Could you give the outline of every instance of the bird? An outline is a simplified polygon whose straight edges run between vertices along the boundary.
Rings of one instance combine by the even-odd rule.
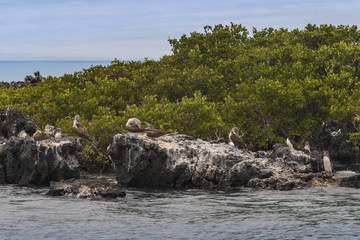
[[[30,136],[25,132],[27,131],[23,130],[18,133],[18,137],[23,138],[27,138],[25,137]]]
[[[40,141],[45,140],[50,138],[49,136],[44,133],[43,133],[39,130],[38,130],[32,135],[34,136],[32,136],[35,141]]]
[[[239,129],[237,127],[233,127],[230,132],[229,134],[229,138],[232,143],[233,143],[235,147],[238,147],[244,149],[247,153],[251,154],[251,153],[248,149],[247,145],[245,143],[241,138],[239,135]]]
[[[146,135],[149,137],[153,138],[157,138],[164,135],[168,134],[171,132],[167,132],[155,129],[151,129],[151,131],[145,131]]]
[[[84,127],[80,124],[79,119],[80,119],[79,115],[76,115],[74,119],[73,125],[72,129],[74,133],[78,135],[78,136],[86,139],[90,141],[94,140],[92,138]]]
[[[68,136],[68,134],[65,134],[61,132],[63,131],[59,128],[56,128],[55,131],[55,135],[54,136],[55,138],[59,138]]]
[[[128,120],[126,124],[126,127],[130,126],[132,127],[141,128],[141,121],[139,119],[135,118],[132,118],[128,119]]]
[[[287,138],[286,141],[287,144],[291,151],[292,150],[300,150],[300,147],[299,146],[293,139]]]
[[[332,172],[332,168],[330,158],[329,152],[328,151],[324,151],[323,161],[324,165],[324,168],[326,172]]]
[[[47,124],[45,127],[45,133],[50,136],[54,136],[55,134],[55,130],[56,130],[54,126]]]
[[[143,132],[147,130],[141,126],[141,121],[139,119],[135,118],[132,118],[128,119],[128,120],[126,124],[126,129],[131,132]]]

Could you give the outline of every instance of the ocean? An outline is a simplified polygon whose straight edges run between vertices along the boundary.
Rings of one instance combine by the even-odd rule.
[[[35,71],[40,71],[40,74],[44,77],[52,76],[57,77],[63,76],[65,74],[72,74],[81,70],[89,68],[92,66],[102,65],[104,66],[110,64],[112,60],[91,60],[87,61],[0,61],[0,82],[23,81],[26,75],[33,75]]]
[[[9,185],[0,185],[0,239],[18,240],[27,239],[123,239],[207,239],[211,240],[228,239],[253,239],[257,240],[278,239],[360,239],[360,189],[340,188],[312,188],[300,190],[288,191],[259,190],[242,188],[229,192],[220,192],[197,189],[182,190],[126,189],[127,197],[114,200],[98,200],[76,199],[61,197],[51,197],[46,195],[48,188],[38,188],[34,189]]]

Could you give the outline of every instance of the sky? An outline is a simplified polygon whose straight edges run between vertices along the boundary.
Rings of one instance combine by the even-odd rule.
[[[241,24],[250,30],[254,27],[261,29],[268,27],[278,28],[282,27],[290,29],[298,28],[303,29],[307,24],[360,25],[360,1],[356,0],[286,0],[195,0],[59,0],[0,0],[0,60],[112,60],[116,58],[120,60],[142,60],[146,58],[158,60],[164,55],[171,54],[171,45],[167,42],[169,38],[179,38],[184,34],[189,34],[194,31],[203,33],[203,27],[207,25],[214,26],[218,24],[228,25],[232,22],[237,24]]]

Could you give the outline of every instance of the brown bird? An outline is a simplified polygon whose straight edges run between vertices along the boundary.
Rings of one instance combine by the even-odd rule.
[[[92,138],[84,127],[80,124],[79,119],[80,118],[79,115],[76,115],[74,119],[74,121],[72,129],[74,133],[78,135],[78,136],[86,139],[90,141],[92,141]]]
[[[244,149],[247,153],[251,154],[251,153],[248,149],[247,145],[245,143],[241,138],[239,135],[239,129],[237,127],[233,127],[230,132],[229,134],[229,138],[230,140],[234,145],[235,146]]]
[[[32,135],[34,136],[32,136],[35,141],[40,141],[45,140],[50,138],[49,136],[44,133],[43,133],[39,130],[38,130]]]
[[[141,121],[139,119],[135,118],[131,118],[127,121],[126,125],[126,129],[130,131],[131,132],[143,132],[147,130],[148,129],[143,128],[141,125]]]
[[[149,137],[153,138],[157,138],[164,135],[171,133],[169,132],[162,131],[160,130],[154,129],[150,131],[146,131],[146,135]]]

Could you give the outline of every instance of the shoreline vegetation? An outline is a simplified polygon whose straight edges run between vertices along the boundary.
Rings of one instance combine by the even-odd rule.
[[[49,77],[15,87],[0,85],[0,111],[5,111],[8,107],[16,109],[35,120],[39,130],[43,130],[46,124],[54,125],[65,133],[72,134],[72,124],[75,115],[80,115],[82,124],[98,143],[97,149],[93,148],[90,142],[83,141],[82,167],[87,170],[111,169],[107,149],[115,132],[125,131],[125,124],[129,118],[136,117],[151,124],[156,128],[166,131],[182,133],[206,140],[226,139],[231,128],[235,126],[240,129],[244,141],[253,149],[271,149],[274,143],[285,143],[286,138],[293,138],[299,145],[312,138],[324,121],[335,121],[341,129],[346,129],[349,133],[349,142],[358,147],[360,140],[358,129],[360,119],[360,32],[356,26],[308,25],[303,29],[292,30],[267,28],[260,30],[253,28],[251,34],[244,26],[231,23],[229,26],[218,25],[204,27],[204,32],[193,32],[178,39],[169,39],[173,54],[164,56],[158,61],[146,59],[142,61],[120,61],[116,59],[106,66],[95,66],[73,74],[66,74],[60,77]]]

